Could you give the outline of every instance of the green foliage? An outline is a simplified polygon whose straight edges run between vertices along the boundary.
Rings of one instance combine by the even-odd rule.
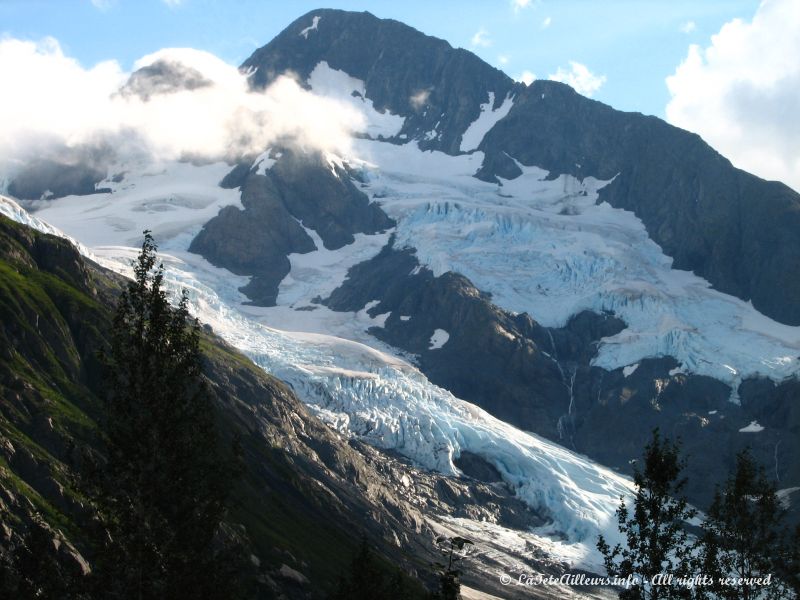
[[[231,483],[232,462],[218,442],[211,396],[202,377],[198,322],[189,318],[187,297],[184,293],[177,307],[171,307],[163,287],[163,266],[156,267],[156,245],[148,231],[134,270],[134,279],[120,297],[113,325],[110,351],[104,356],[109,382],[103,422],[106,462],[95,475],[96,495],[109,537],[98,559],[95,586],[104,598],[231,598],[235,593],[224,580],[226,563],[214,553],[214,541],[225,510],[225,502]]]
[[[688,507],[681,493],[687,481],[679,476],[684,466],[678,443],[662,440],[657,428],[644,451],[642,466],[634,469],[635,494],[632,515],[623,498],[616,514],[620,532],[625,536],[626,544],[611,548],[601,534],[596,545],[604,557],[605,567],[610,577],[631,578],[636,582],[630,587],[622,590],[620,597],[628,600],[690,597],[691,593],[685,586],[676,585],[652,586],[653,577],[663,574],[671,574],[677,579],[691,575],[691,549],[684,523],[695,515],[696,511]]]
[[[780,560],[782,544],[782,532],[781,527],[784,514],[774,486],[767,478],[763,468],[756,464],[749,451],[745,450],[737,456],[735,470],[722,487],[718,488],[703,525],[701,548],[704,569],[715,581],[713,592],[720,598],[728,599],[751,598],[776,599],[789,597],[786,585],[776,576],[781,570]],[[731,577],[743,579],[740,585],[721,585],[720,581]],[[755,579],[761,579],[769,577],[769,586],[749,583]]]

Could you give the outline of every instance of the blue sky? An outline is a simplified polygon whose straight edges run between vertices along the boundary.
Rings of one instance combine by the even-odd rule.
[[[327,5],[348,10],[368,10],[380,17],[393,18],[473,52],[516,79],[554,78],[572,85],[576,90],[621,110],[642,112],[664,118],[672,124],[697,133],[737,166],[767,179],[781,180],[800,191],[800,5],[800,0],[400,0],[386,1],[338,0]],[[44,92],[54,102],[61,102],[54,85],[35,88],[40,79],[54,78],[73,88],[83,76],[90,85],[104,78],[92,68],[102,61],[115,61],[110,70],[123,77],[138,59],[165,48],[192,48],[213,54],[230,65],[237,65],[298,17],[323,5],[319,0],[53,0],[0,0],[0,79],[18,98],[0,102],[0,147],[7,127],[15,128],[30,104],[39,104]],[[30,117],[26,124],[43,123],[42,115],[58,112],[69,122],[72,113],[55,104]],[[87,103],[74,93],[71,108],[80,113]],[[79,62],[79,66],[57,59],[62,54]],[[34,74],[36,64],[44,65],[46,74]],[[17,102],[18,115],[7,103]]]
[[[226,2],[211,0],[0,0],[0,30],[4,36],[32,40],[53,36],[66,52],[87,68],[102,60],[115,59],[127,70],[140,57],[165,47],[191,47],[209,51],[234,65],[240,63],[256,48],[266,43],[293,20],[311,9],[326,6],[354,10],[368,10],[378,16],[395,18],[473,52],[515,78],[528,71],[541,78],[572,71],[571,61],[582,64],[596,77],[593,97],[620,109],[638,111],[663,117],[670,97],[665,81],[685,58],[691,43],[707,46],[723,24],[735,18],[752,19],[759,3],[754,0],[683,0],[661,1],[524,0],[396,1],[298,1],[244,0]]]

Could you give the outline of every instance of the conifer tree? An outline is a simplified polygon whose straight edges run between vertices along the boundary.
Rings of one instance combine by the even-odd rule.
[[[215,560],[212,543],[223,516],[232,464],[218,441],[214,406],[202,375],[198,323],[189,317],[187,296],[184,292],[176,308],[171,306],[164,288],[164,266],[157,266],[156,245],[148,230],[134,269],[134,278],[121,295],[113,323],[111,346],[104,358],[107,367],[109,388],[104,407],[105,463],[100,473],[97,495],[108,538],[98,558],[95,587],[103,598],[201,598],[229,597],[230,592],[219,579],[219,561]]]
[[[794,529],[788,540],[781,565],[781,572],[785,580],[795,593],[796,597],[800,598],[800,523]]]
[[[625,539],[625,545],[619,544],[612,548],[601,534],[596,545],[604,557],[605,567],[610,577],[632,578],[634,584],[620,592],[620,598],[628,600],[678,598],[691,598],[691,589],[677,581],[691,575],[691,547],[684,523],[696,514],[681,495],[687,480],[680,475],[684,467],[678,443],[662,439],[657,428],[645,448],[641,465],[634,468],[635,495],[632,515],[623,497],[616,512],[619,529]],[[656,579],[657,585],[653,585],[654,578],[664,574],[673,576],[674,583]]]
[[[722,487],[718,488],[703,524],[703,554],[707,557],[706,566],[716,583],[713,590],[718,597],[727,599],[776,598],[786,598],[789,594],[785,583],[777,577],[781,569],[780,558],[782,546],[781,524],[784,514],[774,486],[767,478],[763,468],[756,464],[748,449],[737,455],[735,470]],[[741,578],[741,582],[721,583],[728,578]]]
[[[441,536],[435,541],[441,553],[447,557],[447,564],[441,563],[436,563],[439,576],[439,592],[433,597],[439,600],[459,600],[461,587],[460,580],[461,570],[459,566],[474,543],[467,539],[459,536],[451,537]]]

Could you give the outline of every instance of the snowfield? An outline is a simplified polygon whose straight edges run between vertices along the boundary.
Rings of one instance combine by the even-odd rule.
[[[420,262],[438,275],[451,271],[462,273],[508,312],[526,312],[545,326],[561,326],[582,310],[611,311],[627,323],[627,329],[600,342],[594,365],[608,369],[624,368],[628,377],[644,357],[671,355],[681,363],[676,372],[707,374],[731,385],[733,402],[741,379],[758,375],[780,380],[798,373],[800,328],[781,325],[758,313],[750,304],[711,289],[707,282],[691,273],[676,270],[633,213],[597,203],[598,191],[609,182],[563,176],[548,182],[546,171],[521,164],[522,176],[496,185],[473,178],[484,158],[480,150],[457,156],[421,151],[413,139],[400,145],[379,140],[397,135],[404,122],[401,116],[377,112],[364,96],[364,83],[320,62],[307,82],[315,93],[338,99],[363,113],[367,138],[354,139],[348,155],[327,157],[361,170],[365,183],[359,184],[398,224],[393,231],[377,235],[357,235],[355,243],[336,251],[325,250],[316,232],[307,231],[317,243],[317,252],[290,255],[291,271],[281,284],[276,308],[248,307],[238,289],[248,281],[186,252],[199,228],[225,206],[241,206],[238,191],[220,189],[217,184],[231,167],[222,163],[199,166],[183,163],[117,165],[123,180],[100,182],[113,193],[30,203],[34,217],[7,198],[0,199],[0,212],[46,232],[60,234],[48,222],[81,243],[81,252],[117,272],[128,273],[144,229],[152,229],[164,257],[170,291],[189,290],[192,312],[260,366],[287,382],[318,416],[345,435],[355,435],[376,446],[396,450],[424,467],[455,475],[454,459],[465,449],[492,463],[520,498],[550,519],[550,525],[534,534],[551,540],[552,551],[577,567],[599,568],[594,538],[601,532],[613,543],[618,537],[614,513],[619,497],[629,493],[630,481],[547,440],[522,432],[429,382],[413,365],[413,360],[367,335],[367,328],[382,325],[389,314],[337,313],[311,302],[313,297],[327,295],[344,281],[348,268],[377,254],[393,233],[399,245],[414,248]],[[462,148],[474,149],[513,101],[509,97],[493,112],[491,95],[480,116],[463,135]],[[450,335],[440,329],[431,339],[431,348],[442,347]],[[259,157],[259,170],[269,169],[278,155],[265,153]],[[758,433],[760,426],[754,422],[741,433]],[[491,526],[461,523],[462,530]],[[316,21],[303,34],[314,34]],[[498,538],[514,535],[497,530]]]
[[[507,115],[510,111],[513,105],[513,99],[510,97],[506,97],[500,107],[493,109],[495,98],[495,92],[488,92],[488,103],[480,105],[480,115],[474,122],[470,124],[463,134],[460,149],[463,153],[476,149],[480,144],[485,136],[495,124]]]
[[[757,312],[751,304],[712,289],[707,281],[687,271],[672,270],[672,262],[648,236],[643,224],[633,213],[596,203],[599,190],[608,183],[588,177],[580,181],[566,174],[548,182],[546,170],[520,165],[524,175],[500,185],[482,182],[472,177],[484,159],[481,152],[454,157],[438,152],[422,152],[412,142],[401,146],[359,139],[354,146],[369,182],[367,189],[378,198],[385,211],[397,221],[397,244],[415,248],[420,261],[437,275],[453,270],[466,276],[480,289],[491,293],[494,304],[515,313],[526,312],[545,326],[562,327],[572,315],[584,310],[609,311],[626,321],[627,329],[602,341],[593,364],[608,369],[624,368],[648,357],[671,355],[680,362],[682,372],[711,376],[731,385],[733,402],[741,379],[758,375],[776,380],[796,376],[800,367],[800,328],[782,325]]]
[[[328,335],[280,331],[263,325],[243,314],[213,288],[230,293],[224,270],[204,267],[198,262],[193,265],[171,255],[162,255],[166,269],[165,286],[177,297],[181,290],[188,290],[192,312],[229,343],[243,352],[261,367],[290,384],[301,399],[308,404],[320,418],[345,435],[355,435],[375,446],[396,450],[423,467],[451,475],[460,474],[453,462],[463,449],[479,455],[494,465],[520,498],[551,521],[533,535],[553,539],[560,556],[588,569],[600,567],[594,546],[596,535],[601,532],[614,541],[618,536],[613,515],[619,496],[630,494],[629,480],[553,443],[517,429],[430,383],[417,369],[404,360],[363,344]],[[128,276],[138,249],[129,247],[107,246],[81,250],[92,260]],[[25,212],[11,200],[0,196],[0,213],[48,233],[61,234],[58,230]]]

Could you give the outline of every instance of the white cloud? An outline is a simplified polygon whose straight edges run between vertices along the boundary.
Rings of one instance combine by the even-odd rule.
[[[689,34],[696,30],[696,23],[691,20],[682,24],[679,28],[682,33]]]
[[[511,0],[511,4],[514,11],[517,12],[528,7],[532,4],[532,0]]]
[[[520,75],[518,75],[515,79],[525,84],[525,85],[529,85],[536,79],[536,75],[532,72],[528,70],[524,70]]]
[[[431,89],[422,89],[413,94],[409,99],[409,102],[415,110],[419,110],[425,106],[428,102],[430,95]]]
[[[541,26],[541,28],[544,29],[549,27],[552,23],[552,19],[549,15],[542,21]]]
[[[481,27],[473,36],[471,39],[471,47],[488,47],[492,45],[492,41],[490,40],[488,31],[485,28]]]
[[[212,159],[259,152],[278,139],[293,138],[307,147],[345,151],[349,145],[351,132],[364,127],[364,117],[354,109],[335,101],[319,97],[305,90],[289,77],[280,77],[263,92],[250,91],[246,77],[237,69],[208,53],[191,49],[166,49],[142,58],[134,66],[138,69],[160,61],[192,70],[211,84],[193,90],[179,89],[166,93],[155,93],[145,100],[134,94],[118,93],[129,76],[116,61],[104,62],[88,69],[64,54],[57,40],[48,38],[38,43],[7,38],[0,41],[0,78],[6,89],[0,114],[0,162],[19,159],[25,154],[56,146],[76,147],[107,142],[116,147],[124,143],[127,148],[144,151],[159,159],[195,156]]]
[[[778,179],[800,190],[800,61],[800,4],[794,0],[774,0],[762,2],[751,22],[735,19],[725,24],[711,39],[711,44],[705,48],[691,44],[685,59],[666,81],[671,97],[666,109],[667,120],[674,125],[696,132],[737,166],[768,179]]]
[[[508,64],[510,59],[511,58],[507,55],[498,55],[497,60],[500,65],[504,66]]]
[[[185,0],[162,0],[168,7],[172,8],[176,8],[184,4]]]
[[[96,8],[102,11],[108,10],[114,4],[114,0],[90,0],[92,5]]]
[[[548,79],[568,84],[581,94],[589,97],[601,87],[606,81],[606,75],[597,75],[591,72],[586,65],[575,61],[570,61],[570,67],[569,71],[560,66],[555,74],[549,74]]]

